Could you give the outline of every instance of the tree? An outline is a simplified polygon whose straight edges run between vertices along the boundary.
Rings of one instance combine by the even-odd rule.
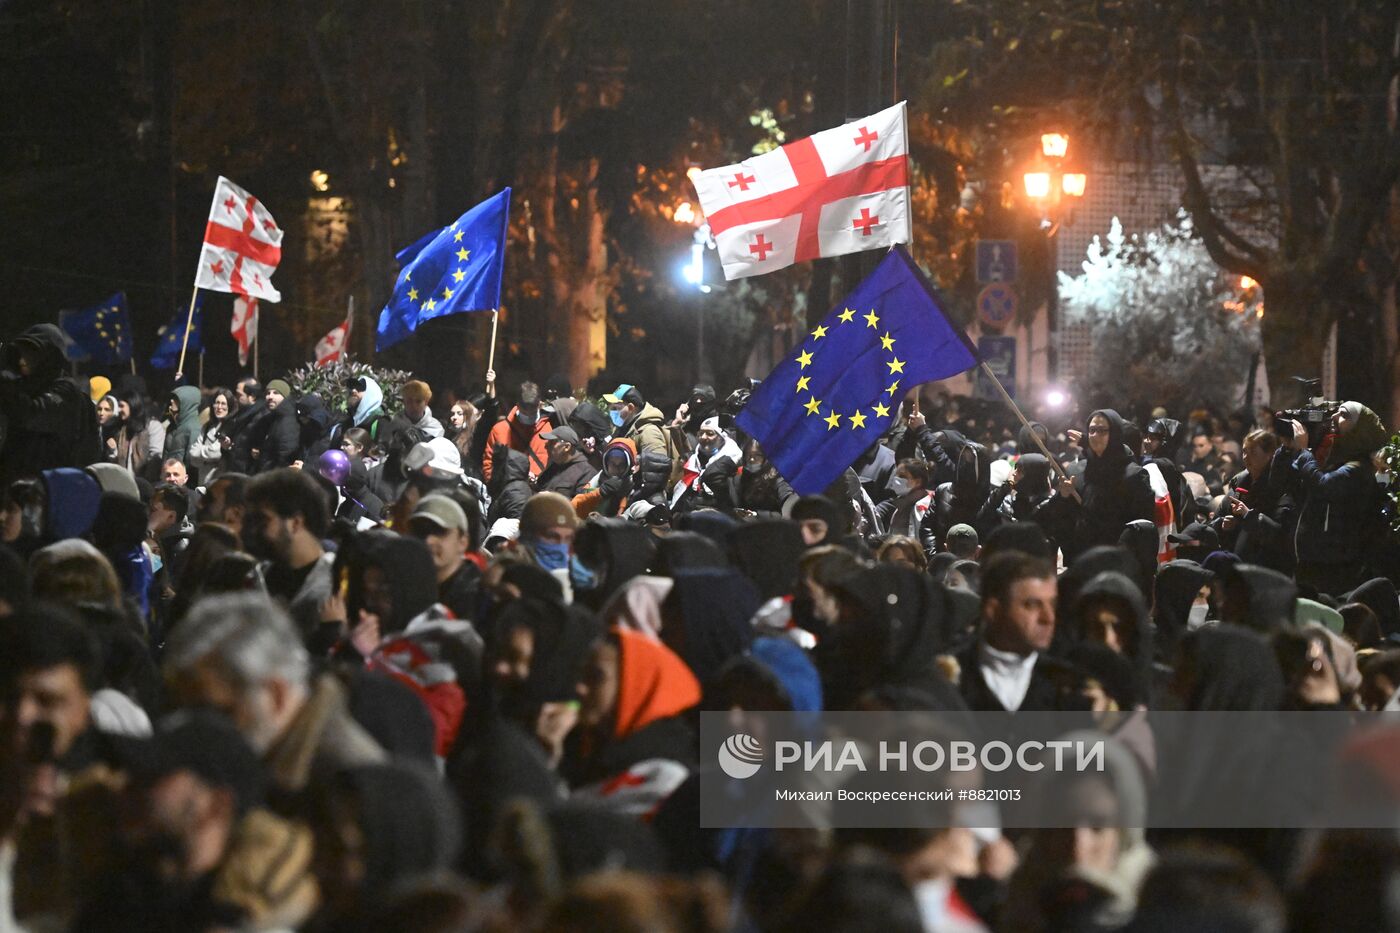
[[[1259,338],[1252,307],[1244,306],[1196,234],[1191,219],[1183,214],[1176,223],[1142,235],[1126,236],[1116,217],[1106,238],[1093,238],[1081,276],[1059,275],[1065,322],[1089,324],[1093,351],[1090,367],[1077,386],[1080,397],[1092,407],[1110,407],[1144,416],[1159,404],[1178,417],[1202,404],[1222,413],[1241,408],[1242,391]]]

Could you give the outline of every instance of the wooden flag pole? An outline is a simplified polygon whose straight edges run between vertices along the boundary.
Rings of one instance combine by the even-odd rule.
[[[134,353],[133,356],[129,357],[130,370],[132,375],[137,375],[137,369],[134,357]]]
[[[1057,459],[1049,450],[1039,435],[1033,428],[1015,401],[1010,395],[985,360],[980,365],[982,372],[989,378],[1000,394],[1002,398],[1015,414],[1021,423],[1027,430],[1041,451],[1049,461],[1051,466],[1062,480],[1069,480],[1068,475]],[[1070,493],[1076,501],[1082,504],[1082,500],[1076,490],[1071,488]]]
[[[253,374],[255,382],[259,381],[259,360],[260,340],[259,335],[255,332],[253,340]]]
[[[204,382],[204,372],[205,352],[202,347],[199,353],[198,386],[203,390]]]
[[[187,350],[188,340],[192,327],[192,321],[199,290],[197,286],[192,290],[192,295],[187,314],[187,318],[186,327],[183,335],[181,352],[176,372],[177,377],[183,374],[184,370],[183,368]]]
[[[489,355],[488,356],[488,371],[494,371],[494,357],[495,353],[498,328],[498,323],[499,309],[492,309],[492,328]]]

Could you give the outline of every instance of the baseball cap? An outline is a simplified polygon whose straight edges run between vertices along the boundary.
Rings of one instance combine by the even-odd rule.
[[[421,473],[426,476],[461,476],[463,473],[460,453],[453,442],[444,438],[433,438],[432,440],[415,444],[404,457],[403,468],[410,473]]]
[[[580,446],[581,442],[578,434],[573,428],[566,426],[561,426],[546,432],[541,435],[542,439],[547,440],[557,440],[573,444],[575,447]]]
[[[454,528],[464,534],[469,534],[467,517],[459,505],[447,495],[431,494],[421,499],[410,516],[410,523],[421,518],[445,530]]]
[[[263,762],[232,723],[224,716],[211,710],[192,709],[176,712],[161,721],[152,739],[132,752],[135,757],[129,770],[135,780],[152,783],[179,771],[189,771],[207,785],[231,790],[236,797],[238,811],[243,812],[262,803],[268,785]]]
[[[945,540],[950,546],[955,542],[964,542],[970,545],[977,545],[979,541],[978,533],[971,525],[960,523],[950,527],[945,535]]]
[[[1219,537],[1217,531],[1206,523],[1192,522],[1180,533],[1172,533],[1167,536],[1171,543],[1204,546],[1206,551],[1214,551],[1219,549]]]
[[[644,402],[643,395],[631,384],[621,384],[612,392],[603,396],[603,401],[608,404],[618,404],[627,403],[641,406]]]

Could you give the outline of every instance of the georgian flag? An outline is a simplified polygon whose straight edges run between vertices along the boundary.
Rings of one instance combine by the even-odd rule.
[[[320,366],[327,365],[339,359],[347,345],[351,323],[351,318],[347,315],[346,319],[326,334],[314,347],[315,365]]]
[[[727,280],[766,273],[803,261],[907,243],[911,238],[906,102],[733,165],[703,171],[694,179],[699,201],[716,243]]]
[[[257,338],[258,315],[257,300],[240,296],[235,299],[231,325],[231,334],[238,344],[239,366],[246,366],[251,345]]]
[[[281,296],[271,283],[271,277],[280,262],[283,233],[267,209],[245,190],[221,176],[218,180],[205,233],[195,287],[246,296],[277,303]]]

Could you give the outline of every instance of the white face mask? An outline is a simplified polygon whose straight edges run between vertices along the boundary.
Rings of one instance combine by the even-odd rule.
[[[1189,611],[1187,625],[1188,631],[1193,631],[1201,627],[1206,624],[1209,611],[1209,604],[1192,605]]]
[[[888,488],[896,497],[904,495],[910,491],[910,485],[908,480],[901,476],[893,476],[888,483]]]

